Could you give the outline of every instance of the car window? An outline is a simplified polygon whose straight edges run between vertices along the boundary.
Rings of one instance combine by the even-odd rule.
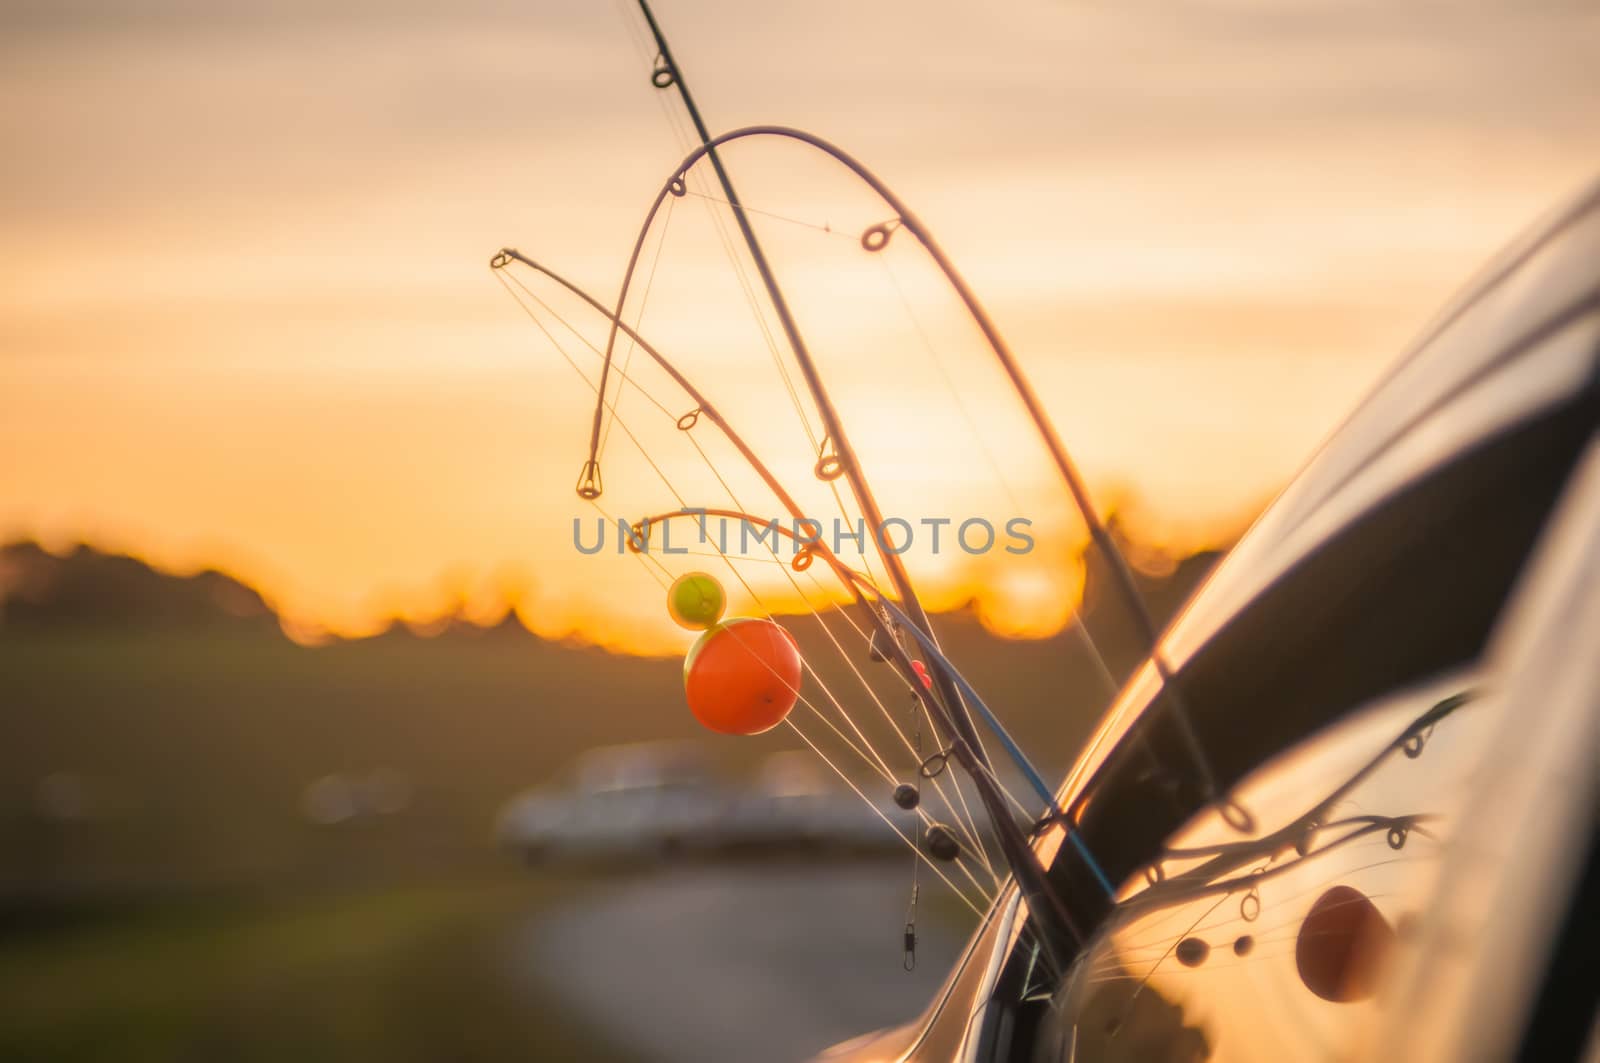
[[[1459,399],[1476,390],[1479,423],[1507,423],[1538,409],[1539,381],[1550,381],[1553,371],[1543,342],[1593,306],[1600,277],[1600,189],[1598,185],[1510,272],[1466,302],[1417,351],[1405,359],[1267,510],[1236,549],[1220,564],[1193,605],[1174,624],[1166,642],[1169,658],[1178,664],[1198,649],[1222,622],[1326,538],[1329,530],[1347,524],[1386,493],[1434,468],[1449,452],[1448,446],[1417,446],[1430,433],[1457,427]],[[1499,382],[1487,390],[1477,387],[1492,374]],[[1526,357],[1538,351],[1545,361]],[[1382,458],[1387,468],[1372,468]]]
[[[1136,675],[1080,757],[1058,796],[1099,865],[1093,869],[1050,834],[1040,840],[1051,874],[1082,923],[1093,926],[1109,907],[1099,877],[1119,885],[1147,864],[1166,838],[1206,803],[1202,767],[1223,795],[1271,758],[1374,700],[1476,661],[1595,423],[1600,320],[1592,313],[1576,318],[1527,353],[1511,381],[1492,374],[1448,408],[1452,425],[1419,424],[1413,436],[1419,449],[1445,452],[1442,462],[1322,538],[1320,544],[1213,631],[1202,647],[1174,662],[1184,721],[1205,756],[1201,764],[1184,736],[1175,702],[1148,667]],[[1500,420],[1498,390],[1555,400],[1509,426]],[[1382,457],[1369,472],[1385,476],[1389,458]]]
[[[1114,908],[1062,973],[1048,970],[1024,933],[984,1009],[989,1051],[973,1058],[1062,1063],[1079,1060],[1286,1061],[1338,1058],[1459,1058],[1470,1046],[1498,1038],[1506,1056],[1534,1008],[1540,1017],[1532,1036],[1586,1036],[1590,1016],[1579,1000],[1559,1022],[1551,1002],[1573,1001],[1570,985],[1553,982],[1568,943],[1562,912],[1587,900],[1573,883],[1593,861],[1594,735],[1595,521],[1600,512],[1600,451],[1591,443],[1485,658],[1378,697],[1245,775],[1233,792],[1256,820],[1246,832],[1209,806],[1172,833],[1142,871],[1121,884]]]

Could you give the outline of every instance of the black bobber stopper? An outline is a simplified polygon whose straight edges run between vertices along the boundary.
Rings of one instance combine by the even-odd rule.
[[[951,862],[960,855],[960,845],[954,833],[948,827],[934,822],[928,826],[925,835],[925,844],[930,857],[942,862]]]

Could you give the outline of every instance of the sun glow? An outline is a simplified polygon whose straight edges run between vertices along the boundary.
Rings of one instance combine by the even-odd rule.
[[[643,211],[683,153],[609,10],[532,7],[525,13],[372,26],[302,14],[255,34],[217,13],[181,36],[134,23],[23,23],[4,34],[8,187],[0,212],[0,538],[95,542],[179,571],[217,565],[264,589],[296,639],[370,635],[396,620],[426,632],[453,615],[486,624],[510,611],[535,632],[636,652],[680,653],[685,643],[660,606],[662,572],[632,556],[575,550],[572,522],[738,502],[766,517],[783,509],[704,418],[691,435],[674,426],[694,405],[643,353],[619,347],[617,364],[638,384],[610,389],[603,514],[572,495],[588,436],[605,321],[535,277],[526,282],[560,318],[530,302],[577,372],[485,270],[494,249],[514,244],[611,299]],[[1265,51],[1244,38],[1260,29],[1240,12],[1152,21],[1141,11],[1026,4],[974,26],[964,10],[893,5],[853,13],[855,32],[825,35],[776,8],[748,15],[760,48],[719,49],[713,9],[684,3],[672,27],[705,106],[725,128],[777,118],[819,131],[863,157],[917,208],[1000,324],[1089,480],[1097,502],[1160,559],[1225,541],[1261,506],[1470,268],[1586,173],[1600,109],[1576,11],[1474,13],[1448,24],[1395,11],[1337,39],[1318,33],[1315,3]],[[1029,518],[1039,541],[1028,555],[913,549],[905,560],[932,608],[973,604],[993,631],[1026,638],[1067,622],[1081,594],[1083,529],[975,329],[905,232],[873,256],[858,241],[885,209],[838,169],[791,146],[741,144],[727,154],[830,391],[885,513],[912,521]],[[814,516],[856,519],[859,503],[811,475],[825,430],[742,252],[725,253],[728,217],[707,183],[663,216],[624,314],[695,380]],[[843,591],[755,556],[732,562],[690,555],[661,561],[718,570],[737,610],[786,612],[843,600]],[[1430,54],[1428,91],[1407,91],[1417,72],[1407,41]]]

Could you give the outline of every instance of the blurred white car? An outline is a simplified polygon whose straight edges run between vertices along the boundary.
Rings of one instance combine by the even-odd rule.
[[[685,743],[645,743],[592,749],[577,760],[569,782],[552,784],[517,796],[502,811],[495,830],[498,842],[532,861],[642,861],[736,853],[832,852],[858,854],[893,849],[902,844],[886,822],[846,787],[836,783],[809,754],[796,751],[773,754],[762,763],[751,784],[739,787],[717,780],[699,747]],[[915,825],[911,815],[895,807],[886,792],[879,807],[903,831]]]
[[[499,842],[522,853],[528,860],[629,860],[666,858],[712,848],[729,797],[712,777],[699,750],[690,744],[643,743],[594,749],[578,758],[571,783],[542,787],[514,798],[501,813],[495,832]]]
[[[895,807],[888,792],[879,801],[874,791],[886,789],[879,783],[857,784],[889,821],[867,806],[860,797],[838,781],[808,751],[787,751],[773,754],[763,762],[753,785],[733,799],[721,828],[719,846],[723,849],[812,853],[818,850],[842,853],[862,853],[879,850],[894,851],[903,844],[890,827],[890,822],[909,832],[915,824],[914,816]]]

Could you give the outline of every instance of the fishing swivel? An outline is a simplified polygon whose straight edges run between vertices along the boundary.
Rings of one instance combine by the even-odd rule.
[[[917,937],[916,928],[917,908],[920,890],[914,876],[903,934],[903,969],[909,972],[914,969],[916,964],[916,951]]]

